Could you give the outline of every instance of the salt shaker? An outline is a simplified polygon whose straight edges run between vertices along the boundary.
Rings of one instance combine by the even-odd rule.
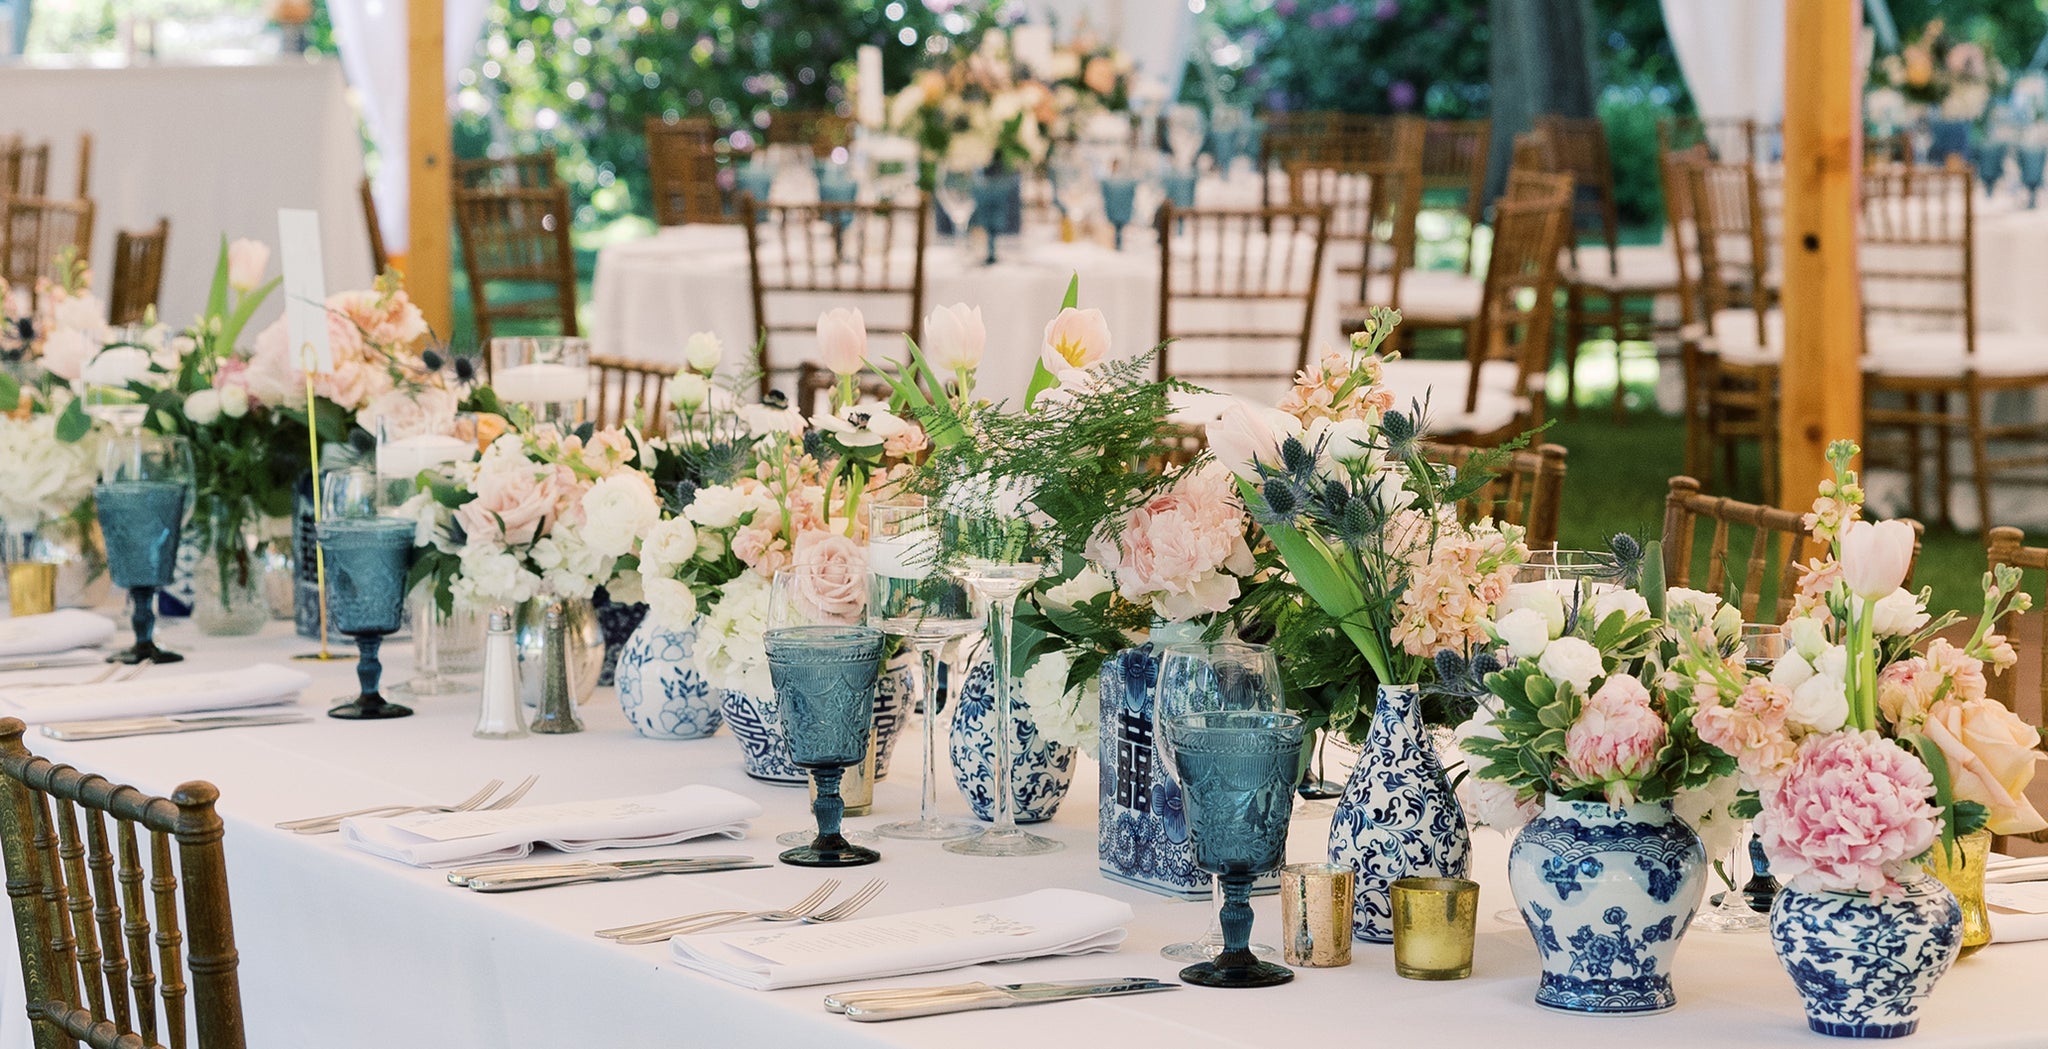
[[[484,655],[482,697],[478,721],[473,734],[481,739],[518,739],[528,735],[519,693],[517,656],[511,614],[505,610],[493,610],[490,615]]]
[[[568,677],[565,613],[560,603],[552,603],[547,608],[544,620],[542,686],[539,707],[532,725],[532,732],[539,734],[565,734],[583,731]]]

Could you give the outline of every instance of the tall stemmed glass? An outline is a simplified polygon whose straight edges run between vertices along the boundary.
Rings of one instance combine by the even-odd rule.
[[[1163,650],[1154,691],[1154,719],[1155,747],[1164,759],[1163,728],[1168,720],[1183,713],[1233,710],[1276,712],[1285,709],[1276,656],[1268,646],[1237,641],[1197,642],[1170,645]],[[1213,897],[1217,905],[1217,916],[1202,939],[1171,944],[1161,950],[1162,957],[1181,962],[1202,962],[1216,957],[1224,949],[1220,915],[1224,897],[1220,877],[1212,876]],[[1253,945],[1252,950],[1261,957],[1278,957],[1279,951],[1268,945]]]
[[[330,717],[349,720],[375,720],[410,716],[412,709],[385,701],[380,691],[381,665],[379,654],[383,638],[401,627],[406,590],[406,581],[415,538],[416,524],[403,518],[380,515],[377,510],[377,481],[370,471],[354,470],[331,473],[323,482],[323,513],[315,534],[328,571],[330,616],[334,628],[356,640],[359,694],[328,711]]]
[[[975,172],[970,168],[943,160],[935,175],[933,198],[949,222],[956,241],[964,249],[971,234],[970,224],[975,207]]]
[[[974,614],[964,585],[939,568],[938,514],[923,504],[875,504],[869,509],[870,622],[887,633],[904,637],[918,657],[913,669],[912,691],[922,708],[923,771],[919,817],[884,824],[875,830],[884,837],[925,841],[961,838],[978,832],[975,823],[937,815],[937,749],[939,712],[936,676],[939,652],[949,642],[976,632],[983,624]]]
[[[125,431],[109,437],[102,449],[95,497],[112,581],[129,592],[134,644],[107,659],[118,664],[181,662],[184,656],[160,649],[153,641],[156,591],[171,583],[181,529],[191,509],[196,472],[191,447],[184,437]]]
[[[1263,987],[1289,982],[1295,974],[1284,966],[1258,959],[1248,947],[1253,916],[1248,900],[1254,880],[1284,862],[1298,758],[1303,737],[1303,718],[1285,712],[1213,711],[1180,714],[1166,720],[1162,736],[1169,771],[1180,784],[1197,866],[1219,876],[1224,898],[1222,917],[1224,948],[1215,958],[1184,968],[1178,976],[1187,983],[1214,987]]]
[[[994,753],[995,821],[974,837],[945,842],[944,849],[957,853],[982,856],[1029,856],[1063,849],[1063,843],[1022,830],[1016,823],[1012,760],[1015,683],[1012,679],[1012,634],[1016,597],[1046,572],[1048,555],[1027,520],[1020,517],[952,515],[946,519],[946,529],[958,560],[952,571],[987,608],[987,639],[994,661],[995,702]]]
[[[817,830],[812,841],[779,854],[782,863],[810,867],[835,867],[871,864],[881,859],[878,851],[850,843],[840,832],[844,806],[839,787],[845,769],[865,759],[870,743],[884,638],[881,630],[865,624],[865,579],[856,577],[845,564],[803,563],[778,571],[771,586],[765,643],[781,721],[795,764],[809,771],[817,792],[812,806]]]

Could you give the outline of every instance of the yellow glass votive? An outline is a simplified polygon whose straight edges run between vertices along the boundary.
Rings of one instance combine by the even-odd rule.
[[[1991,936],[1985,892],[1985,877],[1992,836],[1987,829],[1957,838],[1953,852],[1938,841],[1930,852],[1927,869],[1955,894],[1962,911],[1961,944],[1959,959],[1970,956],[1990,942]]]
[[[49,613],[55,611],[58,567],[55,563],[33,561],[15,561],[7,564],[10,611],[16,617]]]
[[[1285,866],[1279,871],[1284,956],[1288,965],[1303,967],[1339,967],[1351,964],[1352,920],[1356,875],[1350,866],[1326,863],[1305,863]]]
[[[1473,881],[1451,878],[1407,878],[1394,881],[1391,892],[1395,968],[1401,977],[1422,980],[1451,980],[1467,978],[1471,974],[1479,886]]]

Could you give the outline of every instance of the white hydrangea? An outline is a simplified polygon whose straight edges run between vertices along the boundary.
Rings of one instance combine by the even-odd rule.
[[[722,588],[718,601],[704,616],[699,626],[698,643],[695,655],[698,669],[713,687],[743,692],[756,698],[772,702],[774,691],[768,668],[765,640],[770,584],[752,572],[740,574]]]
[[[1706,858],[1711,863],[1729,856],[1742,841],[1746,822],[1729,811],[1740,789],[1739,776],[1717,776],[1700,788],[1679,792],[1673,799],[1672,806],[1675,813],[1692,827],[1701,839]]]
[[[1097,683],[1092,679],[1070,690],[1066,683],[1073,664],[1065,650],[1041,655],[1024,673],[1019,683],[1020,702],[1029,713],[1041,736],[1051,743],[1075,747],[1085,754],[1094,754],[1097,748],[1098,712]]]
[[[520,604],[538,595],[543,588],[543,579],[523,567],[520,559],[501,547],[483,543],[471,543],[463,548],[460,554],[461,570],[452,587],[457,600],[478,607]]]

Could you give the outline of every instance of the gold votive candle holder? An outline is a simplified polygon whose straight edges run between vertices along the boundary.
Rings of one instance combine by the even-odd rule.
[[[1300,967],[1339,967],[1351,964],[1352,920],[1356,874],[1350,866],[1326,863],[1305,863],[1285,866],[1279,871],[1284,955],[1288,965]]]
[[[56,587],[59,566],[50,562],[21,560],[9,562],[7,566],[10,612],[16,617],[49,613],[56,610]]]
[[[1479,886],[1473,881],[1454,878],[1417,877],[1395,880],[1391,892],[1394,958],[1398,976],[1421,980],[1457,980],[1471,975]]]

